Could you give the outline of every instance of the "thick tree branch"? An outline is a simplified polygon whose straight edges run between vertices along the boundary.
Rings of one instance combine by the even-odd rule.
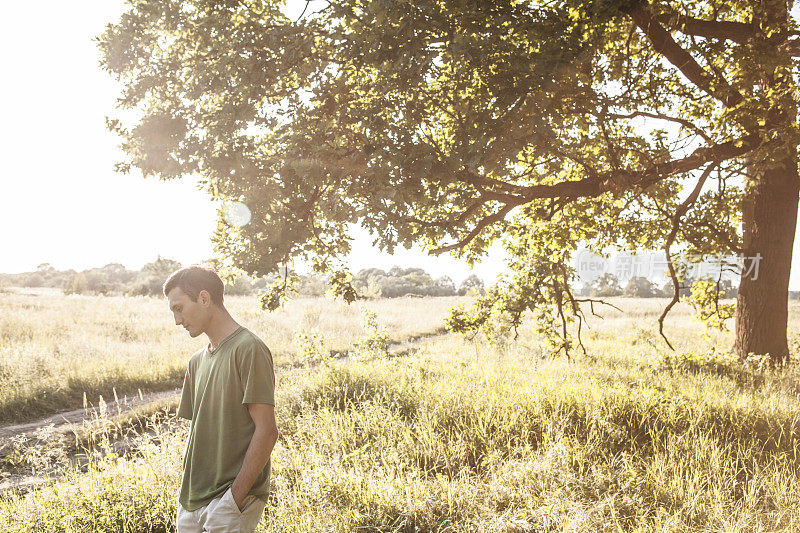
[[[691,55],[678,44],[645,5],[639,4],[630,11],[631,16],[636,24],[649,39],[657,51],[676,67],[693,83],[699,88],[720,101],[727,107],[732,107],[741,102],[743,98],[741,94],[728,84],[727,80],[714,75],[703,69]]]
[[[669,176],[697,169],[711,162],[716,163],[745,154],[757,146],[760,140],[758,134],[751,134],[744,138],[697,149],[690,155],[684,158],[654,165],[641,171],[620,170],[598,174],[582,180],[567,181],[551,185],[520,186],[511,184],[505,184],[508,190],[514,190],[516,195],[502,195],[504,206],[497,212],[484,218],[459,242],[432,250],[430,254],[435,255],[461,248],[473,240],[488,226],[502,219],[513,208],[539,198],[563,198],[596,197],[607,192],[620,192],[634,188],[645,190]],[[471,183],[483,181],[483,177],[468,171],[463,171],[470,176]]]
[[[607,172],[581,180],[567,181],[551,185],[537,185],[519,188],[519,193],[523,198],[521,203],[538,198],[598,196],[606,192],[619,192],[636,187],[646,189],[665,178],[672,175],[687,172],[701,167],[710,162],[718,162],[743,155],[757,146],[759,142],[759,135],[752,134],[739,139],[700,148],[687,157],[657,164],[641,171],[624,170]]]
[[[517,205],[525,203],[537,198],[578,197],[595,197],[607,192],[619,192],[634,187],[647,188],[669,176],[697,169],[712,161],[719,162],[743,155],[755,148],[761,140],[757,134],[751,134],[738,139],[699,148],[687,157],[657,164],[642,170],[615,170],[602,173],[590,172],[589,177],[579,180],[572,180],[550,185],[534,185],[528,186],[509,183],[486,177],[466,169],[461,172],[459,177],[472,185],[484,187],[487,193],[495,187],[501,187],[504,192],[491,195],[490,199]]]
[[[685,34],[699,37],[724,40],[730,40],[740,44],[744,44],[755,35],[756,26],[752,23],[748,23],[725,21],[710,21],[681,14],[674,11],[656,16],[657,20],[668,27],[673,28]]]

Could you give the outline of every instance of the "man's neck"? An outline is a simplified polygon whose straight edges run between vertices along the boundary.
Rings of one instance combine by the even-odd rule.
[[[237,330],[240,326],[227,312],[217,323],[211,324],[205,333],[209,339],[209,350],[213,350],[217,348],[222,341]]]

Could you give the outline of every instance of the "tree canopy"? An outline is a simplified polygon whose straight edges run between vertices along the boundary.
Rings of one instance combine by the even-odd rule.
[[[761,261],[760,279],[742,278],[737,305],[737,350],[786,357],[786,299],[797,206],[796,25],[786,1],[699,1],[573,0],[555,1],[373,0],[310,1],[298,20],[287,18],[277,0],[132,0],[130,9],[98,39],[104,67],[125,84],[118,104],[129,120],[111,119],[108,126],[121,135],[128,158],[119,168],[168,179],[196,173],[214,197],[246,204],[253,214],[250,224],[238,227],[221,218],[215,237],[216,250],[234,266],[261,277],[298,258],[308,259],[319,272],[333,271],[340,295],[354,297],[339,259],[350,250],[350,223],[369,228],[384,251],[418,242],[431,251],[479,261],[494,240],[503,240],[512,273],[479,298],[473,310],[455,310],[449,321],[455,329],[467,330],[503,314],[514,326],[529,311],[556,351],[573,348],[572,328],[580,344],[581,300],[570,291],[575,272],[570,261],[580,243],[599,254],[610,248],[664,248],[676,291],[660,322],[677,300],[682,269],[676,250],[697,256],[737,254]]]

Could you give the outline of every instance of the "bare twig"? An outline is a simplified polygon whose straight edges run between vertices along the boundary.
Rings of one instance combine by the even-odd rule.
[[[658,319],[659,327],[659,333],[668,345],[670,349],[674,350],[674,348],[664,333],[663,328],[665,318],[671,309],[679,300],[679,293],[680,287],[672,260],[670,249],[673,242],[678,232],[680,220],[687,211],[690,206],[696,201],[708,176],[716,165],[710,164],[704,170],[690,195],[680,204],[672,218],[672,228],[664,246],[667,263],[673,285],[673,297],[664,310]]]

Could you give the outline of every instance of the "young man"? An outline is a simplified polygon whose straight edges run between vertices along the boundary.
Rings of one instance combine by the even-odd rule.
[[[210,343],[192,355],[189,361],[177,415],[191,421],[183,459],[183,474],[177,513],[177,529],[179,533],[210,532],[231,532],[242,533],[254,531],[265,508],[269,489],[270,456],[278,435],[274,412],[274,374],[271,353],[262,340],[234,320],[223,305],[223,282],[213,270],[195,265],[173,272],[162,287],[177,325],[184,327],[193,338],[205,333]]]

